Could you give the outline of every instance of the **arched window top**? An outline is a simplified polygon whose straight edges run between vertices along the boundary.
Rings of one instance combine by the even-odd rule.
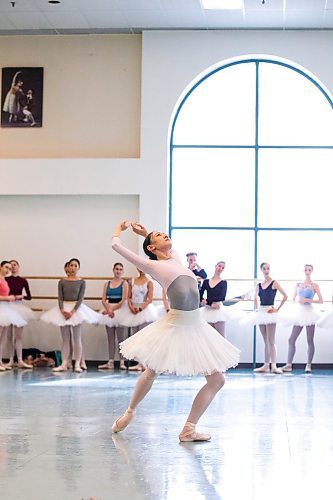
[[[328,146],[333,145],[333,100],[328,91],[315,76],[299,66],[288,61],[277,58],[259,57],[252,56],[223,63],[209,69],[195,81],[182,97],[176,110],[171,130],[171,144],[176,146],[184,144],[214,146]]]

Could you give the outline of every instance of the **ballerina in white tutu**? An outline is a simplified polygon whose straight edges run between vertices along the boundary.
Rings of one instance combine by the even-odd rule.
[[[179,436],[180,441],[206,441],[210,439],[209,434],[200,434],[195,429],[197,422],[208,407],[219,390],[223,387],[225,380],[222,372],[238,364],[240,351],[225,339],[202,318],[199,309],[199,294],[196,279],[192,271],[182,265],[177,255],[172,249],[172,242],[166,234],[159,232],[148,233],[141,224],[133,223],[132,228],[134,232],[145,237],[143,248],[149,260],[137,255],[122,245],[119,235],[131,225],[127,220],[116,227],[111,247],[122,256],[156,280],[167,292],[170,303],[170,311],[159,320],[151,324],[123,342],[120,347],[124,356],[129,359],[135,359],[146,367],[137,382],[128,407],[124,414],[115,421],[112,427],[112,432],[120,432],[129,424],[133,417],[137,406],[149,391],[158,373],[174,373],[178,375],[194,375],[203,374],[207,382],[200,390],[195,398],[188,418]]]
[[[277,352],[275,342],[276,325],[279,320],[278,312],[286,301],[288,297],[278,282],[270,277],[270,265],[267,263],[261,263],[260,268],[264,277],[264,281],[256,286],[256,292],[254,301],[255,305],[255,311],[246,315],[240,323],[253,326],[258,325],[264,341],[265,347],[265,361],[262,366],[254,369],[254,372],[261,373],[269,373],[271,364],[271,372],[275,374],[283,374],[282,370],[278,368],[276,363],[277,357]],[[277,291],[281,293],[283,298],[278,308],[273,307]]]
[[[215,271],[213,277],[209,279],[205,279],[202,283],[200,290],[200,303],[204,306],[201,311],[203,318],[224,337],[225,335],[225,323],[230,317],[227,311],[226,312],[227,307],[223,306],[223,301],[225,300],[227,289],[227,281],[221,279],[221,275],[225,268],[225,261],[219,261],[215,266]],[[204,297],[206,294],[206,300]]]
[[[75,372],[80,373],[82,372],[81,364],[82,352],[81,327],[82,323],[99,324],[99,314],[88,307],[83,303],[86,285],[85,281],[77,276],[80,266],[80,262],[76,257],[69,261],[67,268],[68,276],[58,281],[58,305],[43,314],[40,319],[45,322],[59,326],[61,331],[62,339],[62,364],[52,370],[58,372],[67,371],[70,349],[71,334],[73,331],[73,353],[75,361]]]
[[[124,267],[122,263],[116,262],[113,267],[113,271],[114,277],[109,280],[104,284],[102,300],[102,303],[104,307],[100,321],[100,324],[105,325],[107,335],[109,356],[107,363],[97,366],[100,369],[114,370],[114,359],[117,347],[121,341],[125,340],[127,331],[127,328],[120,322],[119,315],[123,308],[127,308],[128,288],[128,282],[122,278],[124,271]],[[122,370],[126,370],[124,358],[120,353],[120,364],[119,368]]]
[[[2,352],[7,333],[7,327],[14,325],[15,327],[22,328],[27,324],[26,320],[11,306],[17,299],[16,295],[10,294],[10,289],[5,277],[9,275],[11,271],[11,265],[9,261],[2,261],[0,265],[0,371],[11,370],[12,366],[3,364],[2,359]]]
[[[129,285],[128,300],[127,299],[128,306],[120,311],[119,320],[121,324],[131,328],[131,335],[135,334],[144,327],[158,319],[156,308],[152,303],[154,290],[153,283],[146,275],[144,272],[138,269],[139,276],[133,279]],[[139,363],[129,368],[130,371],[139,371],[145,368]]]
[[[313,271],[313,266],[309,264],[304,265],[305,281],[296,284],[293,301],[298,300],[289,317],[285,319],[285,324],[294,325],[289,339],[288,357],[287,364],[282,367],[283,372],[291,372],[293,359],[296,351],[296,341],[304,327],[306,328],[308,348],[307,357],[307,362],[305,369],[305,373],[311,373],[311,366],[315,351],[314,340],[315,326],[320,317],[320,313],[313,308],[313,303],[322,304],[323,301],[319,285],[311,280],[311,275]],[[317,295],[317,299],[313,298]]]
[[[5,277],[10,289],[10,295],[15,295],[16,299],[15,302],[11,303],[12,307],[28,322],[37,319],[35,313],[30,308],[23,304],[23,300],[30,301],[32,298],[28,281],[20,276],[20,266],[18,261],[14,259],[10,260],[11,270],[11,276]],[[23,343],[23,327],[18,327],[11,324],[7,329],[7,336],[9,356],[8,366],[13,367],[15,350],[16,352],[18,362],[17,364],[18,368],[27,369],[32,369],[33,366],[24,362],[22,355]]]

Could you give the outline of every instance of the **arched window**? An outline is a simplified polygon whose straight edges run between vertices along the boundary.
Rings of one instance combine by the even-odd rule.
[[[304,69],[286,60],[264,57],[248,57],[226,62],[209,70],[199,77],[184,94],[175,110],[170,129],[170,209],[169,229],[177,249],[184,254],[188,251],[197,251],[199,263],[211,271],[218,260],[225,260],[227,264],[226,272],[229,279],[234,278],[229,295],[242,293],[252,284],[261,261],[269,261],[275,277],[281,279],[302,279],[303,264],[313,263],[317,279],[331,279],[333,248],[333,220],[331,214],[331,203],[333,164],[333,124],[332,97],[317,78]]]

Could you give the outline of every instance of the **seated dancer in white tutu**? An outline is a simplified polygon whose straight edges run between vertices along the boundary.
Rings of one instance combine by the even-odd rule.
[[[314,267],[310,264],[306,264],[304,268],[305,276],[305,281],[296,284],[293,300],[297,299],[297,304],[295,304],[293,310],[288,318],[286,318],[285,323],[290,325],[294,325],[289,340],[288,357],[287,364],[282,367],[283,372],[291,372],[293,359],[296,351],[296,341],[304,326],[306,327],[308,348],[307,357],[307,363],[305,367],[305,372],[310,373],[315,350],[314,341],[315,325],[320,317],[320,313],[313,308],[312,303],[323,303],[321,292],[318,284],[314,283],[311,279],[311,275]],[[313,299],[316,294],[319,299]]]
[[[265,347],[265,362],[261,367],[253,369],[256,373],[268,373],[270,370],[270,361],[272,373],[279,374],[283,373],[281,369],[276,365],[277,355],[275,340],[276,324],[278,321],[278,312],[286,301],[288,297],[278,282],[270,277],[270,265],[267,263],[261,263],[260,268],[264,277],[264,281],[256,286],[255,305],[255,311],[246,315],[239,323],[253,326],[258,325],[264,341]],[[278,290],[284,296],[278,308],[274,307],[275,297]]]
[[[146,326],[158,319],[156,308],[152,303],[154,290],[153,283],[146,275],[144,272],[138,269],[139,276],[132,280],[129,286],[128,301],[128,307],[121,310],[119,316],[119,320],[121,324],[131,328],[131,334],[133,335]],[[129,368],[130,371],[139,371],[145,368],[139,363]]]
[[[225,261],[219,261],[215,266],[215,271],[212,278],[204,280],[200,289],[200,299],[201,305],[205,306],[201,311],[203,318],[224,337],[225,335],[225,322],[230,317],[226,310],[227,308],[222,305],[226,297],[227,287],[227,281],[221,279],[221,275],[225,268]],[[206,299],[203,298],[206,293]]]
[[[199,309],[199,295],[196,279],[192,271],[182,265],[177,255],[172,249],[172,243],[166,234],[159,232],[148,233],[142,225],[137,223],[132,224],[133,231],[145,237],[143,247],[150,260],[142,258],[123,246],[119,237],[120,233],[129,227],[130,223],[126,221],[116,227],[112,243],[112,248],[137,267],[154,278],[167,292],[171,309],[164,317],[151,324],[123,342],[120,347],[125,357],[129,359],[135,359],[147,368],[140,376],[137,382],[128,407],[124,414],[115,421],[112,427],[112,432],[121,432],[133,418],[136,407],[149,391],[158,373],[174,373],[178,375],[194,375],[203,374],[207,382],[198,393],[193,403],[189,416],[179,437],[180,441],[206,441],[210,439],[209,434],[199,434],[194,427],[217,393],[224,386],[224,377],[222,372],[237,364],[239,360],[239,350],[226,340],[202,318]]]
[[[5,277],[11,273],[11,265],[9,261],[2,261],[0,265],[0,371],[11,370],[13,366],[9,365],[3,365],[2,358],[2,351],[6,339],[7,327],[14,325],[15,327],[22,328],[27,324],[26,320],[21,315],[12,305],[16,300],[16,296],[10,293],[10,289]]]
[[[23,300],[30,301],[32,298],[28,281],[19,275],[20,267],[18,260],[10,259],[11,269],[11,276],[5,277],[10,289],[10,295],[14,295],[17,299],[12,303],[12,307],[28,322],[37,319],[35,313],[28,307],[23,304]],[[7,336],[9,360],[8,366],[13,367],[15,350],[17,355],[18,364],[18,368],[29,369],[33,369],[32,365],[25,363],[22,357],[23,341],[22,342],[23,331],[23,327],[19,327],[12,325],[7,328]]]
[[[114,277],[112,278],[104,284],[102,302],[104,308],[100,322],[100,324],[105,325],[106,329],[108,344],[109,358],[107,363],[98,366],[99,369],[107,369],[112,370],[114,367],[114,359],[117,346],[126,338],[127,328],[120,323],[119,316],[120,311],[126,307],[128,295],[128,282],[122,278],[124,271],[124,267],[122,263],[118,262],[113,265],[113,271]],[[120,353],[120,369],[126,370],[124,358]]]
[[[69,260],[68,269],[68,277],[61,279],[58,283],[58,305],[43,314],[40,319],[45,322],[59,326],[61,331],[62,339],[62,364],[52,370],[58,372],[67,371],[70,350],[71,332],[73,332],[73,353],[75,361],[75,372],[79,373],[83,371],[80,365],[82,354],[81,324],[85,322],[91,324],[98,324],[100,315],[88,307],[83,302],[86,285],[85,281],[77,276],[80,266],[80,262],[76,257]]]

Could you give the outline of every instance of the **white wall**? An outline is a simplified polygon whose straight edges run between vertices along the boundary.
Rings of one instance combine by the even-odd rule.
[[[141,220],[150,228],[166,229],[167,214],[168,142],[167,134],[171,116],[175,106],[184,90],[199,73],[223,60],[247,54],[262,54],[283,57],[303,66],[317,76],[327,87],[331,88],[332,77],[331,64],[333,53],[333,32],[254,32],[229,31],[223,32],[194,32],[147,32],[143,34],[141,90],[141,157],[137,159],[97,159],[55,160],[51,158],[40,160],[13,159],[0,161],[0,194],[11,195],[53,195],[74,194],[78,195],[97,194],[138,195],[140,200],[139,214]],[[252,361],[252,354],[248,334],[233,328],[229,335],[230,340],[235,339],[242,350],[242,361]],[[332,361],[333,352],[328,334],[319,338],[321,347],[315,360],[319,362]],[[304,361],[304,343],[302,339],[295,361]],[[281,344],[286,351],[286,339],[281,339]],[[281,361],[285,360],[285,352],[281,350]]]

